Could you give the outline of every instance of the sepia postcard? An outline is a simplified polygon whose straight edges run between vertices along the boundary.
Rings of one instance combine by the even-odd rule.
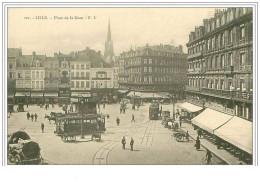
[[[254,5],[223,6],[194,7],[189,6],[141,7],[127,7],[53,6],[11,6],[6,9],[7,45],[4,50],[7,54],[4,62],[6,73],[4,77],[6,91],[5,95],[7,128],[5,134],[6,165],[254,165],[254,129],[253,98],[255,53],[254,46]]]

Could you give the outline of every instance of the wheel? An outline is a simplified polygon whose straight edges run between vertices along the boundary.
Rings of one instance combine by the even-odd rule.
[[[11,163],[15,163],[15,157],[13,155],[9,154],[8,155],[8,159]]]
[[[21,164],[21,159],[20,155],[17,154],[15,157],[15,164]]]
[[[180,134],[178,134],[176,138],[178,142],[179,140],[179,143],[182,139],[182,135]]]

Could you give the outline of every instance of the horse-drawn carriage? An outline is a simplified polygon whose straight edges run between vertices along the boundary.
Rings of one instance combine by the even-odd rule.
[[[47,118],[51,124],[51,121],[54,121],[56,124],[56,121],[57,117],[61,117],[65,115],[66,114],[61,113],[51,112],[50,115],[46,115],[45,113],[45,118]]]
[[[18,106],[17,111],[20,112],[24,112],[24,103],[18,103]]]
[[[8,142],[8,157],[9,163],[22,164],[39,164],[42,162],[42,158],[40,152],[40,148],[38,144],[30,139],[29,135],[25,132],[23,131],[19,131],[9,135]]]
[[[105,126],[105,117],[100,115],[101,114],[83,114],[85,115],[77,114],[66,114],[66,115],[58,117],[57,118],[56,125],[56,129],[55,133],[60,136],[64,140],[62,141],[66,141],[69,139],[73,141],[77,140],[76,139],[76,136],[79,135],[83,136],[88,134],[92,134],[91,135],[93,141],[93,138],[97,138],[101,141],[101,133],[103,133],[106,131]]]
[[[186,133],[182,131],[177,131],[177,132],[173,134],[173,137],[179,142],[185,141],[189,141],[189,137],[188,133]]]

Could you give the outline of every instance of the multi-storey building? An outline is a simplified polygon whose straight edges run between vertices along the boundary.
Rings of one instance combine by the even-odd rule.
[[[228,9],[216,12],[213,18],[203,20],[203,26],[196,27],[194,31],[190,33],[187,45],[188,51],[188,84],[186,88],[186,95],[188,100],[203,104],[207,107],[213,108],[232,115],[236,115],[252,121],[252,111],[253,81],[252,66],[253,62],[252,29],[252,8],[228,8]]]
[[[51,102],[49,103],[57,102],[59,82],[60,77],[59,72],[59,61],[58,57],[47,57],[45,63],[44,62],[45,72],[45,81],[44,86],[45,84],[44,94],[44,98],[45,102]]]
[[[187,54],[183,54],[182,46],[176,47],[168,45],[164,45],[150,46],[147,44],[146,46],[133,50],[120,54],[120,64],[124,65],[124,74],[120,73],[120,79],[119,84],[120,88],[125,88],[133,90],[148,91],[158,92],[161,91],[169,92],[170,91],[183,91],[185,86],[186,81],[187,59]]]
[[[8,48],[7,57],[8,55],[8,67],[7,72],[8,70],[7,79],[7,84],[8,102],[11,103],[9,104],[14,103],[14,97],[16,90],[16,67],[18,64],[19,58],[22,54],[22,50],[18,48]]]
[[[45,81],[45,69],[44,65],[46,58],[46,56],[44,55],[36,55],[36,52],[33,52],[32,57],[31,68],[31,102],[34,103],[41,103],[43,102],[43,98]]]
[[[100,99],[107,100],[112,99],[113,95],[114,97],[113,80],[113,68],[111,67],[106,67],[101,64],[101,66],[91,68],[90,73],[91,84],[91,88],[92,96]]]
[[[58,99],[59,103],[70,103],[71,90],[70,85],[70,66],[71,56],[60,54],[62,53],[56,54],[55,52],[54,57],[58,57],[59,61],[59,73],[60,79],[59,77],[58,95]]]
[[[117,58],[116,61],[112,63],[113,67],[113,83],[114,81],[113,87],[116,89],[120,88],[119,87],[119,69],[120,69],[119,65],[119,61]]]
[[[74,98],[75,102],[77,102],[79,98],[87,98],[91,97],[90,88],[90,61],[86,60],[72,60],[70,63],[70,76],[71,94],[71,98]]]

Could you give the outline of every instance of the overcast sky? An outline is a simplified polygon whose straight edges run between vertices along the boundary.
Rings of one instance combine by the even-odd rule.
[[[148,42],[150,45],[161,44],[170,44],[174,42],[175,46],[183,45],[185,53],[187,50],[185,45],[188,41],[188,36],[190,32],[194,30],[195,26],[202,25],[203,19],[214,12],[214,8],[9,8],[8,13],[8,47],[22,47],[23,54],[30,54],[35,51],[39,54],[46,54],[53,57],[53,53],[59,51],[66,53],[77,50],[82,50],[87,47],[104,52],[104,46],[107,34],[108,20],[110,18],[112,37],[116,56],[123,51],[129,50],[132,44],[132,48],[144,45]],[[34,16],[47,16],[48,20],[37,20]],[[74,19],[54,19],[55,16],[61,17],[70,16]],[[76,16],[83,17],[83,20],[73,18]],[[85,19],[89,16],[97,18],[95,19]],[[25,17],[30,17],[30,19],[25,19]]]

